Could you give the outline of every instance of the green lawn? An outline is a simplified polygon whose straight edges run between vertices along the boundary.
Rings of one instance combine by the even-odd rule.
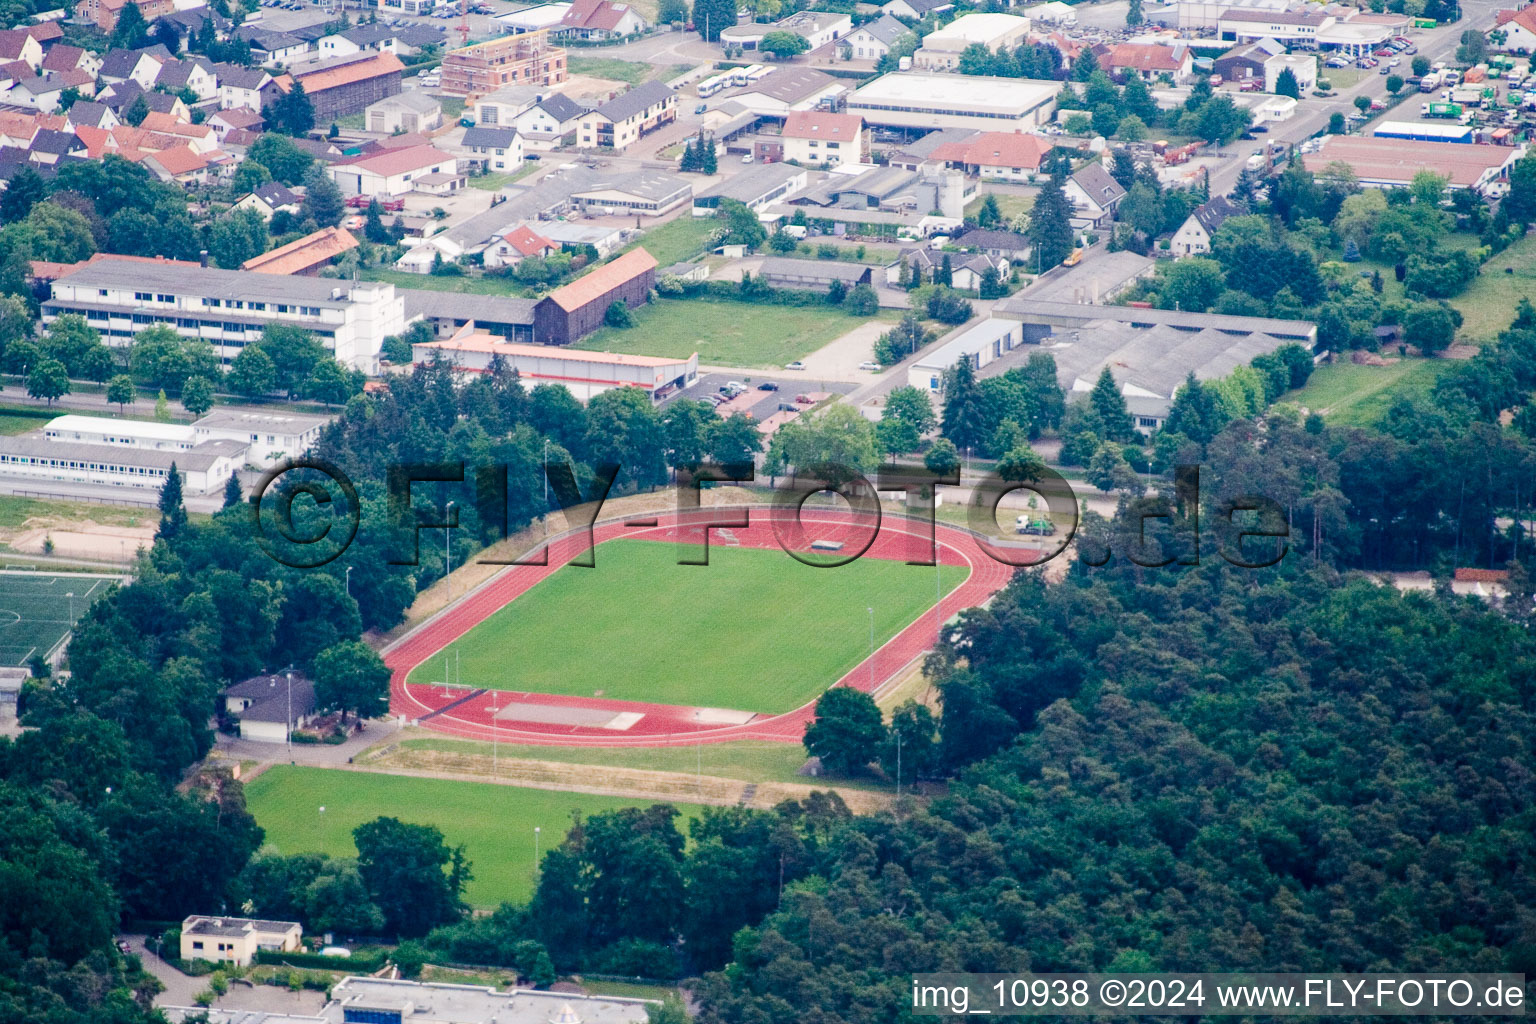
[[[1312,410],[1321,412],[1331,424],[1365,426],[1377,422],[1394,401],[1405,395],[1427,394],[1441,374],[1456,365],[1455,361],[1404,359],[1386,366],[1373,366],[1341,362],[1318,366],[1305,387],[1284,396],[1283,400],[1296,402]]]
[[[398,288],[495,295],[522,296],[530,294],[526,288],[509,279],[468,276],[440,276],[413,273],[377,267],[359,269],[359,276],[364,279],[392,283]]]
[[[1020,216],[1029,212],[1033,207],[1033,189],[1029,195],[1020,195],[1008,193],[995,193],[1000,211],[1005,222],[1011,223]],[[978,191],[976,198],[966,205],[964,212],[968,218],[973,218],[977,215],[989,192],[985,189]]]
[[[558,845],[570,827],[573,811],[586,815],[649,803],[630,799],[513,787],[498,784],[423,778],[279,765],[250,781],[245,788],[248,807],[266,832],[266,842],[282,853],[320,852],[336,857],[356,856],[351,833],[357,826],[384,815],[439,828],[450,845],[464,844],[475,876],[467,887],[466,900],[477,906],[494,906],[504,901],[525,902],[533,890],[533,828],[541,828],[541,852]],[[685,818],[699,815],[697,805],[678,805]]]
[[[518,170],[510,172],[499,172],[468,177],[469,186],[479,189],[493,191],[519,180],[530,175],[539,169],[541,163],[535,162],[525,162]]]
[[[48,422],[50,417],[37,417],[21,415],[0,414],[0,434],[7,435],[18,435],[41,428]]]
[[[708,775],[750,782],[806,782],[797,770],[806,762],[806,753],[801,745],[767,741],[737,741],[692,747],[621,748],[554,747],[539,745],[498,744],[500,756],[536,760],[644,770],[692,773],[699,770]],[[491,756],[492,743],[433,736],[401,741],[402,748]]]
[[[595,569],[566,567],[535,586],[410,673],[416,683],[443,678],[443,665],[452,658],[457,679],[478,687],[778,713],[798,708],[869,654],[869,608],[873,607],[876,642],[887,640],[934,603],[933,570],[865,557],[833,570],[808,567],[781,551],[727,547],[717,539],[710,545],[709,566],[680,566],[675,544],[618,540],[599,546]],[[943,567],[946,591],[959,584],[968,572],[960,567]]]
[[[633,311],[635,326],[624,329],[604,327],[576,343],[576,348],[619,353],[684,358],[696,351],[704,364],[740,367],[776,368],[812,353],[863,322],[836,309],[824,306],[794,307],[702,298],[698,299],[661,299]]]
[[[720,225],[712,217],[696,218],[686,211],[683,215],[649,230],[635,243],[627,248],[642,246],[655,257],[661,267],[688,260],[702,253]]]
[[[159,512],[151,506],[112,506],[52,499],[40,500],[10,495],[0,495],[0,529],[19,529],[25,526],[28,520],[37,517],[66,520],[91,521],[101,525],[122,526],[148,526],[158,522]]]
[[[627,82],[631,85],[637,85],[655,76],[657,72],[667,70],[644,62],[628,61],[616,58],[581,56],[571,55],[568,60],[569,73]]]
[[[1483,266],[1479,275],[1463,293],[1450,301],[1463,315],[1464,321],[1458,339],[1473,342],[1491,341],[1512,322],[1519,298],[1536,296],[1536,237],[1528,235],[1503,252],[1495,255]],[[1505,273],[1505,268],[1511,268],[1514,273]]]

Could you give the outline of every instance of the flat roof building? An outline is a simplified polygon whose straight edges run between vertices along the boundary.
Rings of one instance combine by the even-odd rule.
[[[180,957],[184,960],[205,960],[242,965],[250,964],[258,950],[296,951],[299,947],[302,934],[301,924],[293,922],[193,915],[182,921]]]
[[[413,1024],[644,1024],[649,1018],[646,1007],[658,1005],[656,1001],[612,996],[593,996],[519,989],[503,991],[479,986],[412,982],[348,976],[331,989],[331,1001],[321,1013],[332,1024],[402,1022]]]
[[[184,336],[208,341],[226,365],[247,345],[258,341],[266,324],[279,323],[308,330],[342,364],[370,375],[378,373],[378,357],[384,338],[404,330],[404,303],[391,283],[296,277],[129,260],[106,259],[81,265],[52,282],[52,294],[41,306],[45,326],[64,313],[78,313],[100,332],[105,343],[113,347],[128,346],[136,333],[156,323],[169,326]]]
[[[25,479],[39,483],[52,482],[160,491],[173,465],[182,479],[186,494],[201,495],[217,492],[245,463],[246,446],[230,441],[207,441],[185,450],[154,449],[130,444],[78,442],[47,437],[37,432],[22,435],[0,436],[0,476]]]
[[[848,99],[847,112],[862,116],[866,123],[915,128],[972,128],[985,131],[1006,131],[1029,129],[1050,121],[1062,83],[1053,81],[913,72],[890,72],[860,87]]]
[[[1444,142],[1416,141],[1412,146],[1405,145],[1403,140],[1385,137],[1335,136],[1325,136],[1320,149],[1303,156],[1303,163],[1310,172],[1320,173],[1331,163],[1341,161],[1351,167],[1363,187],[1407,187],[1418,172],[1428,170],[1448,178],[1448,187],[1452,189],[1468,188],[1479,191],[1508,176],[1509,168],[1527,152],[1524,147],[1478,146]]]
[[[679,359],[577,350],[568,348],[515,343],[465,327],[455,338],[412,346],[416,364],[429,364],[440,359],[449,362],[458,371],[472,373],[489,372],[493,360],[499,360],[508,370],[516,370],[522,383],[530,389],[540,383],[563,384],[577,398],[585,402],[598,393],[617,387],[638,387],[654,400],[695,383],[698,373],[697,352],[686,359]]]
[[[969,361],[973,369],[980,369],[1023,343],[1024,338],[1022,326],[1017,320],[990,318],[962,330],[952,338],[923,356],[908,367],[908,385],[937,395],[942,388],[944,374],[963,359]]]
[[[196,443],[216,440],[233,441],[246,445],[245,463],[260,468],[266,468],[286,458],[300,456],[318,442],[322,430],[331,421],[331,417],[284,411],[223,407],[214,409],[190,426]]]
[[[1007,49],[1017,48],[1029,34],[1030,22],[1028,18],[999,13],[972,13],[965,14],[923,38],[922,45],[913,55],[913,64],[921,69],[952,70],[958,66],[961,53],[972,45],[980,45],[995,53]]]
[[[805,168],[783,163],[753,164],[737,175],[722,179],[694,197],[692,208],[695,217],[712,216],[723,199],[733,199],[741,202],[750,209],[756,210],[806,187],[809,173]]]

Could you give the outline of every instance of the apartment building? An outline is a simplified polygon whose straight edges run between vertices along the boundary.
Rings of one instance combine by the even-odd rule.
[[[581,147],[600,147],[622,151],[642,136],[676,119],[676,92],[660,81],[649,81],[582,115],[579,122],[578,140]]]
[[[246,345],[258,341],[267,323],[283,323],[310,331],[341,363],[370,375],[378,373],[379,354],[384,338],[401,332],[405,325],[403,301],[391,284],[319,278],[277,276],[253,272],[109,259],[78,266],[53,282],[51,297],[41,305],[44,325],[69,312],[84,316],[110,347],[127,346],[136,333],[156,323],[170,326],[183,336],[207,340],[227,366]]]
[[[448,94],[469,97],[482,96],[508,85],[556,85],[566,81],[568,75],[566,50],[549,42],[547,28],[498,38],[450,51],[443,59],[441,89]]]

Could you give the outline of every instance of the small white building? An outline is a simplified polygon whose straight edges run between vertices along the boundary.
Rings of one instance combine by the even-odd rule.
[[[317,707],[313,682],[299,672],[284,672],[253,677],[232,685],[221,691],[224,702],[224,715],[237,721],[241,738],[258,742],[287,743],[293,730],[302,729],[315,718]]]
[[[961,53],[971,45],[982,45],[992,52],[1016,48],[1029,34],[1030,22],[1028,18],[1003,13],[968,13],[923,38],[922,46],[913,55],[913,66],[929,70],[952,70],[958,66]]]
[[[299,923],[228,917],[215,917],[192,915],[182,921],[180,956],[182,960],[204,960],[245,966],[251,964],[259,950],[290,952],[300,950],[303,929]]]
[[[806,165],[822,165],[858,164],[863,162],[868,150],[862,118],[856,115],[831,113],[822,111],[796,111],[788,114],[781,135],[783,142],[783,159]]]
[[[367,131],[386,134],[400,133],[429,132],[442,126],[442,108],[439,100],[420,90],[413,90],[380,100],[366,107]]]
[[[1240,215],[1243,211],[1224,197],[1218,196],[1193,211],[1172,237],[1170,245],[1171,251],[1175,256],[1201,255],[1210,251],[1212,237],[1228,217]]]
[[[1265,81],[1264,89],[1266,93],[1274,94],[1279,77],[1285,70],[1290,70],[1296,79],[1300,96],[1308,96],[1315,87],[1318,78],[1316,57],[1310,54],[1296,53],[1281,53],[1268,58],[1264,63]]]
[[[415,190],[419,179],[441,174],[454,175],[457,171],[457,158],[429,145],[419,145],[384,151],[347,162],[329,165],[326,170],[345,196],[393,197]]]
[[[964,330],[911,365],[908,370],[908,385],[936,395],[941,392],[945,373],[962,360],[969,361],[973,369],[979,369],[1024,343],[1024,329],[1021,321],[994,318],[985,320]]]
[[[246,464],[265,469],[287,458],[300,456],[318,442],[321,431],[330,421],[330,417],[283,411],[272,411],[229,408],[216,408],[190,426],[197,444],[207,441],[233,441],[247,445]]]

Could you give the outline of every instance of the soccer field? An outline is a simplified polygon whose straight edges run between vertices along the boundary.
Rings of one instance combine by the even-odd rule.
[[[117,577],[81,574],[49,575],[17,571],[0,571],[0,666],[23,666],[33,654],[49,655],[91,605],[119,581]]]
[[[788,712],[810,700],[870,654],[870,612],[873,608],[874,642],[881,645],[935,603],[935,569],[868,557],[832,569],[808,567],[781,551],[711,545],[709,566],[679,566],[674,544],[616,539],[596,548],[596,568],[563,567],[410,672],[410,683],[455,682],[474,687],[774,713]],[[964,581],[968,568],[943,565],[940,580],[945,594]]]
[[[384,815],[409,823],[437,826],[450,846],[464,844],[474,875],[464,896],[472,905],[490,907],[505,901],[527,902],[534,883],[533,828],[540,827],[540,851],[547,851],[564,839],[576,810],[584,816],[631,806],[647,806],[651,801],[513,787],[506,785],[278,765],[256,777],[245,786],[248,808],[266,832],[266,842],[282,854],[317,852],[340,858],[357,856],[351,833],[357,826]],[[687,820],[701,813],[697,805],[675,804],[682,813],[676,824],[687,835]]]

